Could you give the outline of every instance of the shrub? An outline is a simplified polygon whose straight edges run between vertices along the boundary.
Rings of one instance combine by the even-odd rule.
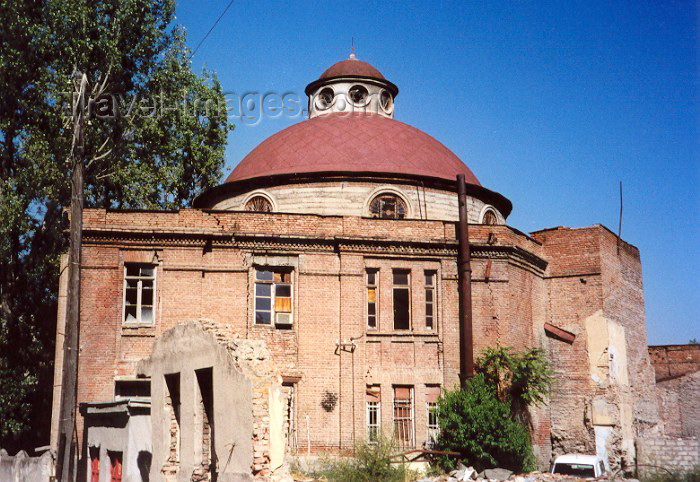
[[[415,475],[402,464],[391,464],[391,457],[395,450],[391,440],[384,437],[380,437],[374,444],[362,443],[355,446],[355,456],[351,458],[342,458],[330,460],[325,460],[322,464],[321,475],[330,481],[355,482],[372,482],[376,481],[387,482],[403,482],[407,480],[413,480]]]
[[[464,389],[448,390],[443,392],[438,402],[438,417],[440,429],[435,449],[459,452],[464,464],[473,466],[479,471],[488,468],[501,467],[518,472],[530,471],[536,468],[529,432],[525,426],[512,419],[510,403],[498,399],[494,385],[487,383],[483,374],[479,374],[472,378]],[[445,470],[455,468],[455,459],[441,456],[437,461]]]

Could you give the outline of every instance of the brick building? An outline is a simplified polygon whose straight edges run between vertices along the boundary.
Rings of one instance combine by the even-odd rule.
[[[612,465],[634,461],[635,438],[657,426],[653,370],[648,357],[639,251],[600,225],[581,229],[557,228],[525,234],[505,224],[512,207],[507,198],[482,186],[465,164],[431,136],[393,119],[397,88],[372,66],[353,57],[331,67],[307,87],[310,118],[271,136],[244,158],[222,185],[200,195],[191,208],[176,212],[85,209],[84,216],[78,402],[90,404],[135,398],[175,404],[161,392],[169,383],[141,377],[140,362],[149,358],[158,342],[184,321],[211,319],[235,338],[263,341],[275,365],[284,398],[284,436],[287,454],[345,450],[383,430],[405,448],[428,446],[437,424],[431,411],[441,387],[453,387],[459,380],[459,336],[456,223],[458,215],[455,175],[462,174],[467,179],[472,265],[474,353],[490,346],[541,347],[548,353],[556,375],[549,405],[533,409],[533,438],[539,461],[545,466],[553,454],[572,452],[602,453]],[[264,463],[271,457],[259,443],[247,464],[255,476],[267,476],[277,468]],[[84,471],[92,452],[79,419]],[[209,426],[206,437],[220,455],[226,444]],[[150,473],[165,473],[169,460],[153,459]],[[148,373],[168,373],[159,368]]]

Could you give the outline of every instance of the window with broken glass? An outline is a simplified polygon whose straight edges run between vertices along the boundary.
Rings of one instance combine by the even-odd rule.
[[[376,329],[378,326],[378,282],[379,274],[377,269],[371,269],[366,271],[367,308],[367,325],[368,329]]]
[[[124,267],[124,288],[123,323],[139,323],[152,324],[155,319],[155,301],[156,269],[155,265],[149,264],[143,264],[127,263]]]
[[[279,328],[289,328],[292,324],[292,272],[288,269],[259,268],[255,269],[255,325],[274,325]]]
[[[410,299],[410,270],[396,269],[392,271],[393,279],[393,304],[394,326],[394,330],[406,330],[410,329],[410,320],[411,314]]]

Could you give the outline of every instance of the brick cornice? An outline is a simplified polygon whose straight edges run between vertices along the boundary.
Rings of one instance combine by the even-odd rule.
[[[88,228],[83,231],[83,240],[85,245],[117,245],[130,248],[138,246],[157,247],[169,246],[180,247],[228,247],[256,251],[290,251],[362,253],[395,256],[448,258],[457,256],[457,242],[437,239],[422,241],[352,237],[334,237],[291,235],[279,235],[223,232],[210,230],[185,231],[177,230],[161,230],[148,232],[123,229],[100,229]],[[548,262],[538,256],[518,246],[504,245],[472,244],[471,249],[472,257],[478,259],[502,259],[543,277]]]

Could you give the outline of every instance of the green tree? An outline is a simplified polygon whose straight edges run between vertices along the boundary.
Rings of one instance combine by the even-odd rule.
[[[70,203],[70,174],[66,162],[71,152],[70,97],[72,72],[76,69],[87,74],[92,93],[102,89],[103,95],[94,101],[86,128],[86,158],[85,183],[86,206],[175,209],[189,204],[200,191],[217,183],[222,173],[226,136],[233,126],[227,121],[223,93],[216,77],[206,71],[201,75],[193,74],[183,30],[173,25],[175,0],[5,0],[0,3],[0,85],[4,86],[0,102],[0,447],[27,447],[47,444],[50,407],[59,254],[66,250],[64,210]]]
[[[438,418],[440,430],[436,443],[436,449],[459,452],[462,462],[480,471],[487,468],[500,467],[515,471],[529,471],[535,469],[535,461],[527,428],[512,418],[509,403],[498,399],[495,387],[486,380],[483,374],[477,374],[468,383],[466,387],[443,391],[438,401]],[[455,468],[455,459],[447,457],[440,457],[437,462],[445,469]]]

